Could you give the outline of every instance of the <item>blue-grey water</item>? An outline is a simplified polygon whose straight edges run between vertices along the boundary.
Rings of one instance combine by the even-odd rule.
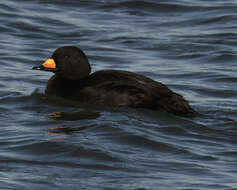
[[[233,0],[142,0],[70,0],[8,0],[0,2],[0,127],[0,189],[31,190],[83,189],[88,190],[230,190],[237,190],[237,65],[237,2]],[[105,69],[119,69],[133,71],[147,76],[163,83],[173,90],[183,95],[199,114],[196,118],[185,118],[149,110],[122,108],[101,108],[83,105],[58,98],[49,97],[44,94],[45,85],[52,74],[47,72],[39,72],[31,69],[49,57],[56,48],[64,45],[74,45],[80,47],[87,55],[94,71]],[[63,112],[60,116],[56,112]]]

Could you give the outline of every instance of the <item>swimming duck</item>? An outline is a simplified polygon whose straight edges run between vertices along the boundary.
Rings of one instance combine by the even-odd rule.
[[[190,106],[188,102],[180,95],[172,91],[168,87],[145,76],[128,71],[116,70],[104,70],[95,72],[90,75],[91,68],[87,57],[80,48],[72,46],[63,46],[55,50],[51,57],[45,61],[42,65],[31,68],[37,70],[49,71],[55,73],[49,80],[46,87],[45,92],[47,94],[59,96],[68,99],[84,102],[90,104],[105,106],[123,106],[137,108],[144,108],[162,111],[182,116],[195,116],[195,111]]]

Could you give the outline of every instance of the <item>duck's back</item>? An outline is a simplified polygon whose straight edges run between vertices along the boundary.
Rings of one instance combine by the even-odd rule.
[[[143,107],[149,108],[154,107],[152,97],[153,90],[159,86],[165,90],[170,90],[160,83],[158,83],[144,76],[134,73],[126,71],[112,70],[105,70],[103,71],[99,71],[94,73],[90,75],[83,85],[84,87],[78,91],[78,95],[79,99],[86,102],[104,105],[115,106]]]
[[[161,83],[155,81],[142,75],[137,74],[132,72],[115,70],[106,70],[102,71],[99,71],[92,74],[86,79],[78,84],[77,85],[78,87],[76,91],[72,93],[70,98],[96,105],[121,106],[146,108],[151,109],[164,111],[180,115],[187,116],[193,116],[194,112],[191,108],[186,100],[180,95],[172,91],[166,86]]]

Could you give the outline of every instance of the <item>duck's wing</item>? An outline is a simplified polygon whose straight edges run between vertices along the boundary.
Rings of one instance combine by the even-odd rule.
[[[91,78],[87,82],[86,87],[80,90],[79,96],[80,100],[86,102],[94,104],[106,105],[113,106],[121,106],[136,107],[154,109],[185,116],[190,116],[194,114],[194,112],[185,99],[180,95],[176,93],[171,90],[165,85],[159,82],[153,80],[144,76],[135,73],[124,71],[115,71],[112,70],[108,71],[103,71],[97,72],[91,75]]]
[[[130,82],[120,81],[107,81],[94,85],[84,87],[86,88],[81,89],[79,94],[78,97],[80,101],[87,102],[93,104],[101,105],[116,106],[140,107],[148,107],[152,106],[151,103],[152,103],[150,94],[147,92],[146,88]]]

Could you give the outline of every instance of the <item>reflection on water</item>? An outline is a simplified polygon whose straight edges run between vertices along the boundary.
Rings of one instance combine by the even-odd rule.
[[[49,117],[49,119],[56,120],[74,121],[78,120],[89,119],[95,119],[99,117],[100,115],[100,113],[99,112],[95,112],[87,110],[82,110],[84,111],[76,112],[53,112]]]

